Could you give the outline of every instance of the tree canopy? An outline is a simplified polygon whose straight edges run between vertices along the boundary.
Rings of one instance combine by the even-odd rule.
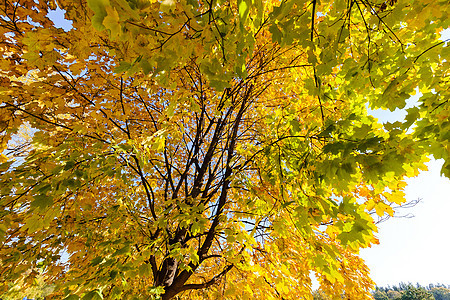
[[[8,293],[16,283],[29,287],[37,277],[51,285],[54,299],[171,299],[288,299],[311,298],[311,274],[315,274],[325,294],[353,299],[371,298],[369,270],[358,256],[358,250],[376,243],[376,219],[394,214],[394,206],[404,203],[405,178],[417,175],[430,155],[446,160],[441,173],[450,177],[449,148],[450,121],[449,48],[439,33],[450,26],[448,0],[308,0],[263,1],[259,0],[146,0],[4,0],[0,5],[0,130],[0,293]],[[402,122],[381,124],[367,113],[367,108],[402,109],[412,94],[421,94]],[[73,25],[64,31],[47,14],[60,7]]]
[[[417,300],[425,299],[436,300],[450,300],[450,291],[445,284],[430,284],[424,287],[417,283],[415,286],[410,283],[408,284],[402,282],[397,286],[377,287],[372,293],[373,298],[376,300],[410,300],[408,299]]]

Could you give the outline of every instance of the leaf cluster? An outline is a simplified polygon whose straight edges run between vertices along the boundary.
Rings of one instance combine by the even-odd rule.
[[[430,155],[446,160],[441,173],[449,177],[449,130],[448,47],[436,33],[449,26],[447,1],[307,1],[211,1],[59,0],[22,0],[14,2],[6,0],[0,8],[0,53],[0,153],[0,292],[7,292],[16,284],[30,288],[39,274],[54,288],[51,296],[60,299],[122,299],[185,298],[294,299],[311,296],[311,272],[315,273],[325,294],[368,300],[373,283],[367,267],[358,256],[359,249],[377,243],[377,219],[393,216],[395,206],[404,204],[405,178],[417,175]],[[367,113],[367,107],[392,109],[401,108],[418,87],[422,93],[417,106],[408,110],[405,122],[381,124]],[[58,28],[46,14],[59,6],[73,25],[69,31]]]

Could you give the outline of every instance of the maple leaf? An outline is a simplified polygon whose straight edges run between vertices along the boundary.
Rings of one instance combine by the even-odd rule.
[[[55,7],[55,1],[29,0],[18,3],[5,2],[1,11],[0,112],[0,275],[0,297],[16,297],[18,290],[29,291],[37,280],[52,284],[46,293],[56,299],[220,299],[224,297],[243,299],[297,299],[311,297],[311,272],[317,276],[322,292],[336,298],[344,295],[350,299],[370,299],[373,285],[368,268],[356,253],[376,242],[376,218],[394,214],[391,204],[402,205],[404,197],[405,176],[414,176],[425,167],[428,154],[445,160],[442,173],[449,177],[449,71],[448,46],[436,33],[450,25],[445,1],[265,1],[184,1],[62,0],[57,3],[73,26],[68,32],[56,27],[46,14]],[[367,107],[391,109],[403,108],[407,98],[418,90],[422,92],[416,107],[408,109],[405,122],[380,124],[367,113]]]

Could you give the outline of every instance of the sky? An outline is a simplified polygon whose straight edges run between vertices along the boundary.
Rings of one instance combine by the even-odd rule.
[[[371,276],[378,286],[395,285],[401,282],[419,283],[423,285],[439,283],[450,284],[450,225],[449,221],[450,205],[450,179],[440,176],[440,170],[444,160],[431,159],[428,164],[428,170],[421,173],[416,177],[407,180],[406,195],[407,201],[422,200],[413,208],[400,210],[398,215],[413,214],[413,218],[392,218],[380,224],[377,236],[380,240],[380,244],[361,251],[361,255],[371,270]],[[415,104],[418,98],[412,97],[407,103],[405,109],[393,112],[377,110],[369,112],[383,122],[402,121],[406,114],[405,110]],[[442,40],[450,39],[450,28],[442,32]]]
[[[378,286],[394,285],[400,282],[409,282],[414,283],[419,282],[422,286],[431,283],[439,283],[450,284],[450,226],[448,222],[450,209],[450,179],[440,176],[440,169],[442,165],[442,160],[432,160],[427,164],[429,169],[416,177],[409,179],[406,189],[406,197],[408,201],[420,199],[421,201],[413,208],[400,210],[399,214],[411,213],[415,216],[411,218],[392,218],[380,224],[377,236],[381,243],[361,251],[361,255],[371,270],[371,276]]]
[[[450,180],[440,176],[440,171],[443,161],[431,159],[428,165],[429,170],[422,172],[419,176],[409,179],[406,189],[406,199],[410,201],[418,199],[422,200],[414,207],[400,210],[398,214],[413,214],[414,218],[392,218],[380,224],[377,236],[381,244],[361,251],[361,255],[371,270],[371,276],[378,286],[395,285],[401,282],[419,283],[425,285],[437,283],[450,284],[450,225],[449,221],[450,205]],[[406,114],[405,109],[414,106],[418,98],[411,98],[404,109],[393,112],[379,110],[369,112],[383,122],[402,121]],[[66,30],[70,30],[72,22],[63,19],[63,12],[59,9],[49,14],[50,18],[55,21],[56,25]],[[450,39],[450,29],[442,31],[442,40]]]

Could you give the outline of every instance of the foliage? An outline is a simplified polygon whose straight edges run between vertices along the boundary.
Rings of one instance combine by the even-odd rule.
[[[449,289],[442,287],[432,287],[430,290],[430,291],[433,295],[435,300],[450,300],[450,289]]]
[[[375,291],[372,292],[372,296],[376,299],[388,299],[392,300],[411,299],[424,299],[445,300],[450,299],[450,287],[443,284],[430,284],[424,287],[417,283],[415,288],[411,283],[407,283],[401,282],[398,286],[376,287]]]
[[[32,286],[24,289],[24,284],[23,279],[18,281],[14,283],[9,283],[8,290],[7,292],[0,294],[0,299],[4,300],[25,299],[41,300],[45,300],[47,296],[53,292],[54,287],[45,283],[44,278],[41,271],[37,274],[29,274],[34,271],[27,271],[26,275],[35,277],[34,281]]]
[[[433,294],[420,287],[417,287],[409,286],[406,290],[402,291],[401,300],[434,300]]]
[[[388,300],[390,299],[387,295],[385,291],[377,289],[377,290],[374,291],[372,295],[375,300]]]
[[[11,283],[29,287],[40,272],[54,287],[54,299],[125,299],[179,298],[297,299],[311,296],[310,272],[315,273],[325,294],[353,299],[369,299],[372,283],[368,269],[358,255],[359,249],[377,243],[375,218],[394,214],[391,205],[404,203],[405,176],[416,176],[430,153],[445,160],[442,172],[449,177],[449,62],[447,44],[439,40],[439,32],[449,24],[447,0],[423,1],[401,0],[272,1],[120,0],[4,0],[0,7],[0,82],[0,183],[0,293],[7,291]],[[405,122],[380,124],[366,112],[366,106],[391,109],[404,108],[406,99],[418,90],[422,93],[417,105],[407,110]],[[59,6],[73,25],[69,31],[58,28],[46,15]]]
[[[401,299],[402,294],[399,292],[394,290],[390,290],[386,292],[386,296],[387,295],[389,299],[393,300],[397,300]]]
[[[313,290],[312,297],[313,295],[313,300],[330,300],[330,296],[329,298],[324,292],[319,290],[315,290],[314,292]]]

